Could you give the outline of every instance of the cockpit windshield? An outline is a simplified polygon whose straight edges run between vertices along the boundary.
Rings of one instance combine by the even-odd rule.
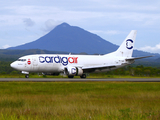
[[[27,60],[25,59],[19,59],[16,61],[22,61],[23,62]]]

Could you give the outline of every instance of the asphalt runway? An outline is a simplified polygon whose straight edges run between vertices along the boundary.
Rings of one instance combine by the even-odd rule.
[[[88,78],[84,79],[76,78],[77,79],[72,78],[74,79],[64,78],[0,78],[0,82],[24,82],[22,81],[27,82],[94,82],[107,81],[122,82],[160,82],[160,78],[114,78],[98,79],[92,79]]]

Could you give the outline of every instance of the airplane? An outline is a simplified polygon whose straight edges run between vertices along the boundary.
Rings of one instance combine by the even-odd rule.
[[[132,30],[117,50],[108,54],[100,55],[74,55],[68,54],[70,55],[62,54],[42,54],[28,55],[21,57],[16,61],[10,64],[11,67],[17,70],[22,71],[26,78],[29,78],[29,73],[32,72],[36,72],[46,74],[50,73],[48,74],[58,75],[59,73],[63,73],[69,77],[67,78],[72,78],[75,76],[80,76],[80,78],[86,78],[86,73],[97,72],[104,72],[112,70],[132,64],[136,59],[140,59],[149,57],[153,57],[151,56],[137,57],[132,57],[133,50],[137,32],[136,30]]]

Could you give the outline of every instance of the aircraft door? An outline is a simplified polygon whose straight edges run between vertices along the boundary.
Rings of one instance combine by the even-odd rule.
[[[24,63],[25,67],[25,68],[29,69],[31,66],[31,59],[29,58],[27,58],[25,64]]]
[[[32,57],[33,65],[33,67],[37,67],[38,66],[38,62],[37,57]]]

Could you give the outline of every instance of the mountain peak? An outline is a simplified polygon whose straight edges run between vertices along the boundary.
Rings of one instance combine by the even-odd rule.
[[[63,27],[63,28],[71,26],[69,24],[64,22],[64,23],[61,24],[56,27]]]

